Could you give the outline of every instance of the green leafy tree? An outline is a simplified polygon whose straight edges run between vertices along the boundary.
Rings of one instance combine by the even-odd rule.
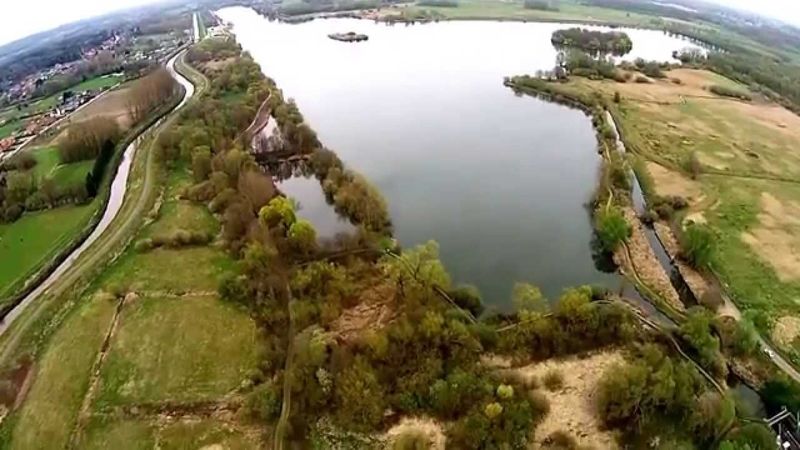
[[[629,237],[631,233],[631,228],[622,213],[618,208],[613,207],[600,211],[597,216],[596,223],[597,234],[604,250],[611,252],[615,251],[617,247]]]
[[[723,358],[720,352],[720,342],[718,337],[713,334],[711,329],[713,318],[708,312],[699,307],[695,307],[690,310],[685,321],[679,327],[681,337],[691,345],[697,354],[701,365],[715,375],[722,377],[727,376],[727,369]]]
[[[527,283],[515,283],[512,293],[512,302],[517,311],[540,312],[545,312],[548,308],[547,302],[538,287]]]
[[[733,401],[729,398],[721,396],[719,393],[710,391],[702,394],[698,399],[689,421],[696,437],[707,442],[712,442],[732,423],[735,418],[735,406]]]
[[[468,311],[472,314],[473,317],[479,317],[483,313],[484,309],[480,293],[476,287],[471,285],[466,285],[464,286],[460,286],[448,292],[448,294],[459,307]]]
[[[307,220],[299,219],[290,225],[287,235],[291,246],[297,251],[302,254],[310,254],[316,249],[317,243],[316,231],[311,223]]]
[[[280,225],[289,228],[296,220],[295,210],[293,202],[286,197],[278,196],[269,201],[259,212],[259,216],[264,224],[271,228]]]
[[[211,162],[211,154],[210,149],[206,146],[194,148],[192,155],[192,170],[193,176],[196,182],[201,182],[208,179],[212,171]]]
[[[486,405],[484,409],[484,413],[489,420],[493,420],[498,418],[503,412],[503,406],[497,402],[493,402]]]
[[[358,430],[372,430],[381,422],[386,404],[385,394],[374,370],[367,360],[361,356],[357,356],[351,365],[343,370],[335,381],[336,417],[342,426]]]
[[[708,268],[713,258],[713,248],[714,236],[710,229],[704,225],[693,223],[687,226],[683,234],[683,256],[696,268],[701,269]]]

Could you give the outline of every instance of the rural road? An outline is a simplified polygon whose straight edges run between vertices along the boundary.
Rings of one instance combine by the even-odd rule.
[[[167,70],[185,89],[184,97],[178,105],[168,114],[142,133],[134,142],[125,149],[123,158],[112,183],[110,197],[102,218],[93,232],[64,262],[0,322],[0,337],[4,337],[12,325],[19,325],[15,331],[3,344],[0,361],[5,360],[12,351],[28,326],[35,322],[39,312],[45,308],[47,302],[35,302],[46,294],[54,297],[65,294],[70,287],[91,269],[106,262],[109,255],[134,231],[140,217],[145,213],[149,204],[148,200],[153,191],[156,177],[155,158],[151,150],[144,155],[146,159],[141,189],[137,191],[138,197],[125,198],[131,169],[138,147],[142,144],[144,135],[152,133],[153,138],[178,116],[174,114],[188,102],[195,94],[195,86],[175,69],[176,62],[184,57],[186,51],[182,51],[167,62]],[[28,307],[35,304],[36,308],[19,320]]]

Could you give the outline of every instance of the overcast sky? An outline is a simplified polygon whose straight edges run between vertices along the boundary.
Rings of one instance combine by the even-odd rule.
[[[111,11],[158,1],[159,0],[1,0],[7,5],[3,6],[2,23],[0,27],[0,45],[4,44],[28,35],[81,19],[106,13]],[[711,0],[718,3],[758,12],[768,16],[775,17],[800,26],[800,0]]]

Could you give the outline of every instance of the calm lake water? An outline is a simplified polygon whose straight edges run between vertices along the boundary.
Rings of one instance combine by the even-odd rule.
[[[619,278],[596,268],[592,258],[590,213],[586,207],[597,183],[600,158],[590,120],[579,111],[527,97],[519,97],[502,85],[503,77],[553,68],[557,53],[550,44],[551,32],[570,25],[545,23],[481,22],[445,22],[415,26],[378,24],[354,19],[325,19],[294,25],[268,21],[249,9],[237,7],[220,10],[220,17],[233,24],[238,41],[298,106],[323,143],[379,187],[388,202],[397,237],[405,247],[433,239],[440,243],[441,255],[455,282],[478,285],[487,303],[503,309],[509,305],[511,288],[516,281],[534,282],[552,299],[565,288],[589,283],[618,288]],[[634,42],[633,52],[625,57],[670,60],[672,52],[692,44],[654,31],[626,30]],[[322,211],[321,192],[313,191],[311,183],[290,180],[282,187],[304,205],[300,214],[309,217],[323,234],[342,226]],[[354,31],[370,35],[367,42],[351,44],[330,40],[328,33]]]

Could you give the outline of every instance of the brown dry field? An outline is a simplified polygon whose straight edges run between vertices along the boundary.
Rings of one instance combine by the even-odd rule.
[[[767,192],[763,192],[760,197],[760,211],[758,215],[758,225],[741,234],[742,241],[749,245],[754,252],[771,264],[781,281],[788,282],[800,280],[800,205],[797,201],[786,199],[782,200]]]
[[[131,122],[128,111],[127,95],[129,91],[129,84],[124,87],[108,92],[100,98],[74,114],[70,119],[71,123],[76,123],[100,116],[105,117],[109,117],[115,119],[122,129],[126,129],[131,126]]]
[[[644,162],[643,167],[650,175],[653,191],[658,195],[677,195],[687,198],[690,207],[676,216],[684,223],[691,221],[707,224],[714,235],[713,266],[727,292],[742,311],[752,310],[765,313],[775,321],[775,329],[763,329],[763,334],[771,336],[800,364],[800,339],[795,339],[800,331],[800,306],[800,116],[750,91],[753,98],[750,102],[716,96],[709,91],[711,85],[723,85],[748,92],[747,87],[708,71],[689,69],[677,69],[666,72],[667,78],[649,83],[618,83],[610,80],[596,81],[574,77],[562,86],[564,91],[588,95],[601,94],[617,120],[629,150]],[[692,155],[700,162],[700,174],[693,179],[688,172]],[[736,310],[727,304],[722,313],[737,317]],[[619,92],[621,99],[619,105],[613,102],[614,92]]]

